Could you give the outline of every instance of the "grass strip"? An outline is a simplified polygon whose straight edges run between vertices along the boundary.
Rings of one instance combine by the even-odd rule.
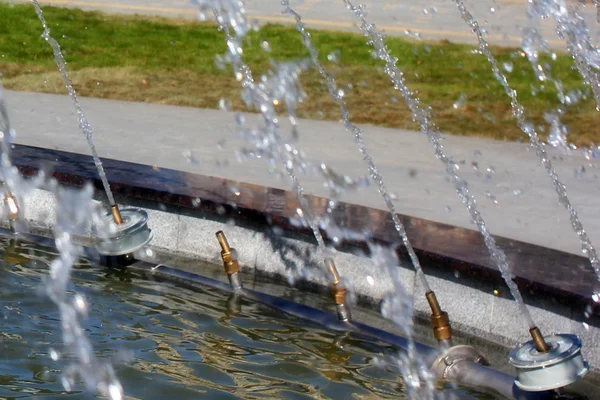
[[[226,52],[223,34],[211,23],[143,16],[116,15],[53,7],[43,7],[53,36],[61,43],[77,92],[83,96],[209,108],[217,108],[220,98],[230,99],[233,110],[246,110],[240,98],[240,89],[231,72],[217,67],[215,59]],[[504,140],[526,139],[513,120],[508,99],[494,78],[487,61],[470,46],[445,42],[424,42],[390,37],[387,42],[405,75],[410,87],[415,90],[424,104],[431,106],[436,121],[443,131],[457,135],[485,137]],[[364,37],[354,33],[312,30],[312,38],[324,62],[345,92],[352,120],[357,123],[409,129],[417,129],[406,106],[383,72],[381,63],[374,59]],[[41,37],[42,28],[31,5],[0,4],[0,70],[3,84],[9,89],[62,94],[66,92],[56,68],[50,48]],[[549,56],[542,60],[552,65],[552,75],[563,82],[565,94],[584,93],[583,99],[565,109],[561,120],[570,127],[570,141],[578,145],[600,144],[600,131],[597,127],[598,115],[593,101],[568,55],[556,54],[553,61]],[[511,84],[518,92],[531,120],[540,127],[542,135],[550,130],[544,116],[560,104],[553,84],[537,81],[527,60],[514,49],[494,47],[494,52],[506,70]],[[293,27],[268,24],[250,36],[245,45],[245,59],[257,75],[268,71],[272,61],[292,61],[309,57],[299,34]],[[304,72],[300,80],[308,97],[298,110],[300,118],[339,120],[339,110],[316,71]],[[265,41],[269,43],[269,52],[260,45]]]

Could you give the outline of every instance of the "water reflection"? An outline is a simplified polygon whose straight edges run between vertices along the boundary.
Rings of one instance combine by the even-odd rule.
[[[84,325],[99,357],[124,358],[130,353],[133,362],[117,371],[129,398],[196,398],[203,395],[212,398],[403,398],[403,389],[396,372],[377,368],[371,365],[372,357],[392,350],[380,344],[361,341],[320,329],[280,314],[262,306],[237,298],[237,311],[232,313],[228,308],[229,296],[209,288],[195,292],[122,274],[104,273],[94,268],[86,261],[81,261],[74,272],[73,280],[78,292],[85,296],[90,305],[90,318]],[[51,251],[28,244],[18,244],[4,240],[0,276],[0,317],[4,320],[0,335],[0,398],[19,398],[43,395],[47,398],[55,398],[65,393],[58,378],[69,354],[55,362],[50,358],[51,348],[61,353],[61,337],[57,312],[38,292],[43,278],[48,270],[47,260],[53,256]],[[84,393],[72,393],[76,397],[86,397]]]

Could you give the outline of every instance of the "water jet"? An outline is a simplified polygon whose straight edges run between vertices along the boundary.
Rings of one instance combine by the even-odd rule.
[[[96,230],[88,238],[108,263],[128,267],[120,273],[139,272],[155,281],[166,279],[197,290],[207,287],[228,293],[226,307],[230,320],[244,319],[244,300],[263,304],[302,321],[316,323],[325,331],[366,338],[379,352],[381,342],[394,348],[385,354],[396,376],[403,375],[408,395],[414,398],[433,398],[437,392],[432,375],[442,382],[456,383],[509,398],[533,398],[583,379],[589,368],[582,354],[582,340],[575,335],[559,334],[544,337],[531,316],[539,317],[542,325],[555,323],[530,310],[521,291],[526,283],[555,290],[570,299],[590,298],[589,284],[565,288],[557,284],[549,285],[530,265],[554,265],[553,253],[536,247],[535,254],[550,258],[551,263],[536,262],[542,258],[531,257],[533,247],[491,235],[454,160],[443,151],[436,126],[405,83],[380,34],[368,23],[362,10],[347,0],[343,1],[355,13],[386,66],[386,70],[410,107],[466,206],[481,235],[398,214],[362,137],[362,131],[349,121],[343,96],[332,79],[317,65],[342,113],[346,129],[353,134],[389,212],[354,208],[339,199],[341,193],[357,187],[356,181],[335,175],[324,163],[315,169],[295,141],[281,134],[280,118],[273,104],[286,105],[294,138],[298,122],[293,111],[301,96],[298,77],[305,65],[276,65],[272,71],[256,79],[242,58],[242,40],[249,27],[243,10],[231,2],[212,9],[226,37],[236,79],[241,82],[245,102],[262,113],[259,128],[240,129],[248,144],[239,153],[265,159],[293,184],[291,192],[162,169],[169,182],[166,186],[154,165],[121,165],[118,185],[127,186],[123,210],[118,207],[90,136],[92,132],[74,93],[58,43],[52,38],[38,4],[33,1],[44,28],[43,38],[50,43],[77,111],[79,125],[88,140],[108,201],[100,204],[111,208],[96,220]],[[461,345],[451,327],[448,314],[441,306],[437,294],[459,314],[462,308],[441,290],[433,291],[428,280],[441,284],[437,276],[424,274],[419,258],[427,259],[428,251],[449,258],[457,253],[481,271],[505,279],[529,328],[533,340],[520,344],[508,358],[517,371],[517,378],[487,368],[488,358],[477,347]],[[86,302],[78,296],[71,302],[66,293],[69,272],[81,253],[75,234],[87,235],[85,219],[77,213],[53,226],[60,260],[51,267],[60,267],[61,274],[53,273],[49,293],[63,316],[87,314]],[[295,301],[294,296],[269,295],[242,285],[241,273],[245,267],[301,285],[314,285],[329,298],[322,310]],[[201,275],[198,267],[180,267],[144,258],[140,251],[155,237],[171,255],[203,258],[222,262],[228,283]],[[368,299],[403,331],[404,337],[391,332],[393,325],[383,330],[360,321],[366,312],[353,305],[350,316],[351,292],[360,300]],[[413,302],[426,302],[420,311],[429,317],[437,347],[424,346],[413,338]],[[300,183],[300,173],[317,169],[331,193],[327,199],[307,195]],[[373,218],[372,232],[363,233],[367,224],[353,226],[345,212],[350,209]],[[408,269],[397,258],[400,248],[393,237],[399,236],[414,269],[414,280],[404,279]],[[222,229],[230,229],[244,239],[239,255],[229,244]],[[71,169],[65,183],[71,178],[97,179],[95,173],[75,171],[69,162],[56,167]],[[149,227],[149,213],[169,220],[176,232],[167,232],[168,224]],[[561,197],[567,198],[545,154],[541,156]],[[31,172],[31,162],[19,162],[19,156],[33,149],[16,148],[16,163],[23,173]],[[305,39],[309,37],[299,15],[284,1]],[[10,218],[20,211],[14,197],[6,196]],[[119,387],[108,367],[110,381],[90,381],[100,387]],[[561,253],[559,261],[568,267],[582,260]],[[453,326],[473,328],[476,322],[469,325],[453,311]],[[203,234],[217,231],[220,253]],[[87,343],[65,340],[83,350],[82,361],[90,354]],[[184,322],[195,329],[184,328],[189,336],[199,335],[203,325]],[[464,239],[471,252],[457,251],[456,238]],[[520,328],[513,328],[506,340],[520,340]],[[54,153],[52,159],[75,159],[82,156]],[[485,246],[490,252],[475,255],[473,243]],[[71,391],[74,376],[67,374],[63,389]],[[339,242],[354,244],[353,251],[341,252]],[[581,234],[584,247],[593,250],[590,240]],[[565,205],[577,223],[577,216],[567,199]],[[58,176],[50,191],[58,197]],[[43,158],[44,150],[33,150],[36,160]],[[196,1],[201,6],[214,6],[214,2]],[[592,353],[596,367],[600,365],[598,354]],[[540,146],[533,131],[531,141]],[[487,303],[498,301],[488,294]],[[189,370],[178,375],[195,376]],[[42,223],[39,219],[27,218],[32,223]],[[504,250],[517,248],[516,255]],[[88,186],[83,200],[90,198]],[[413,291],[405,293],[405,282]],[[73,332],[66,331],[65,338],[70,339]],[[177,210],[168,212],[165,203]],[[42,189],[35,196],[47,196]],[[596,263],[591,250],[590,263]],[[314,63],[319,56],[311,52]],[[8,259],[21,263],[16,256]],[[247,353],[261,353],[253,348]]]

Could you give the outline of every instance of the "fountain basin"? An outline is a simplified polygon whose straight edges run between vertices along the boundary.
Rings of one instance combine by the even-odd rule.
[[[381,369],[371,363],[372,354],[393,355],[394,347],[382,342],[326,329],[322,326],[280,312],[256,302],[240,299],[236,309],[231,309],[228,291],[205,285],[195,285],[193,290],[168,282],[145,279],[142,274],[98,268],[84,258],[74,269],[72,278],[76,290],[86,299],[90,318],[83,324],[101,360],[113,359],[126,394],[134,398],[160,399],[175,395],[181,399],[193,399],[203,395],[212,398],[244,398],[249,394],[274,398],[308,398],[318,395],[341,398],[356,396],[374,396],[378,398],[405,398],[403,386],[393,366]],[[3,318],[0,352],[3,360],[0,366],[0,398],[10,398],[43,395],[47,398],[62,398],[65,394],[59,375],[69,365],[70,355],[62,350],[62,338],[56,310],[41,296],[32,296],[43,284],[50,262],[56,255],[55,250],[29,241],[19,241],[0,235],[3,260],[0,269],[3,284],[0,290],[0,314]],[[75,396],[82,395],[80,385],[74,384]]]
[[[183,257],[219,263],[219,249],[213,233],[223,229],[239,254],[244,280],[265,277],[283,280],[296,264],[310,269],[322,261],[316,258],[310,232],[293,221],[297,205],[292,194],[283,190],[114,160],[105,160],[112,186],[121,205],[143,208],[149,215],[149,224],[155,235],[151,245],[154,251],[173,257]],[[410,237],[421,258],[433,287],[451,318],[454,330],[467,341],[474,340],[504,349],[497,365],[505,365],[509,348],[528,339],[517,308],[507,294],[499,274],[492,266],[477,232],[402,215]],[[507,239],[497,238],[500,245],[507,249],[518,283],[525,292],[526,301],[538,318],[543,332],[574,332],[582,338],[584,345],[583,353],[594,371],[600,366],[600,355],[593,344],[597,340],[600,324],[593,308],[585,326],[579,313],[583,311],[593,290],[592,281],[585,270],[573,271],[572,266],[587,262],[582,257]],[[336,264],[342,276],[350,280],[358,296],[359,303],[377,309],[382,298],[390,288],[387,279],[373,275],[373,264],[366,255],[366,246],[358,241],[344,244],[336,255]],[[95,178],[95,171],[89,156],[17,145],[13,153],[15,162],[25,174],[31,174],[51,160],[55,169],[53,175],[64,184],[77,185]],[[394,233],[387,214],[383,211],[342,203],[334,215],[340,225],[352,229],[369,228],[376,239],[384,243],[393,243]],[[51,196],[39,190],[29,201],[36,207],[26,206],[26,217],[40,233],[47,233],[53,221],[46,219],[53,208]],[[403,263],[399,270],[408,293],[413,294],[417,318],[428,317],[429,310],[419,283],[408,263]],[[316,275],[296,285],[317,291],[328,284],[323,278]],[[309,196],[308,200],[318,212],[326,206],[326,199]],[[552,275],[544,268],[553,264]]]

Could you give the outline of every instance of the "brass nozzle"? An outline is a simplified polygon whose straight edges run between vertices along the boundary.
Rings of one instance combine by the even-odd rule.
[[[325,262],[332,276],[332,280],[331,291],[334,302],[337,305],[342,305],[346,303],[346,297],[348,290],[340,284],[340,277],[334,262],[332,258],[326,258]]]
[[[12,193],[8,192],[5,196],[4,200],[6,205],[8,209],[8,216],[11,221],[13,221],[17,220],[19,212],[19,208],[15,197]]]
[[[546,352],[550,350],[550,346],[546,343],[542,334],[538,327],[534,327],[529,330],[531,336],[535,344],[537,351],[542,352]]]
[[[228,243],[224,233],[221,231],[216,232],[216,236],[222,249],[221,254],[225,271],[229,275],[239,272],[239,264],[236,259],[234,255],[234,249],[230,247]]]
[[[332,276],[332,283],[333,285],[337,285],[340,281],[340,277],[336,267],[332,258],[326,258],[325,260],[326,266],[327,264],[328,269]]]
[[[435,338],[439,341],[444,341],[452,339],[452,332],[451,328],[448,314],[442,310],[435,294],[432,290],[426,293],[426,297],[432,311],[431,318],[432,325]]]
[[[115,223],[119,225],[123,223],[123,220],[119,209],[117,205],[113,205],[112,207],[111,205],[111,212]]]

